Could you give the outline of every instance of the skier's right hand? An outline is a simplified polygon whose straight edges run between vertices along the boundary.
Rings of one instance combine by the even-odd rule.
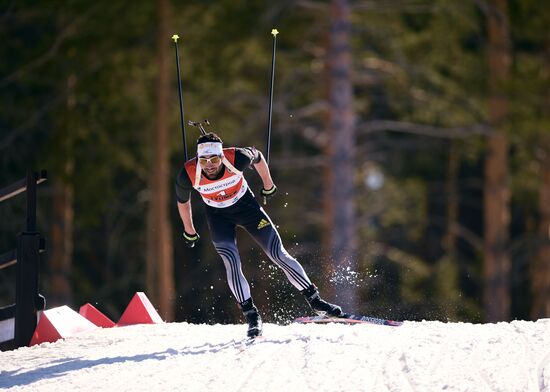
[[[200,237],[198,234],[198,233],[193,234],[189,234],[184,231],[183,235],[184,241],[187,247],[192,248],[193,248],[198,241],[199,241]]]

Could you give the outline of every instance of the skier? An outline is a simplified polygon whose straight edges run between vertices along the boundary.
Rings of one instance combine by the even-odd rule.
[[[206,216],[214,247],[224,262],[229,286],[248,322],[247,337],[255,337],[262,334],[262,320],[252,299],[249,285],[242,271],[240,258],[236,243],[235,226],[242,226],[262,248],[272,261],[281,268],[292,285],[302,293],[313,310],[318,314],[337,317],[344,317],[341,307],[327,302],[320,297],[317,287],[311,282],[300,263],[291,256],[285,249],[273,222],[256,200],[243,175],[243,169],[254,166],[264,184],[260,194],[266,198],[270,198],[278,191],[270,175],[269,168],[261,152],[252,147],[242,148],[223,148],[223,141],[214,133],[206,133],[197,139],[197,156],[187,161],[176,178],[176,192],[178,203],[178,210],[184,226],[183,238],[188,247],[194,247],[200,237],[194,228],[190,198],[190,192],[192,188],[198,191],[206,205]]]

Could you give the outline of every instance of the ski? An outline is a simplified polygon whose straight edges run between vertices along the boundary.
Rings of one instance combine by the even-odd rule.
[[[343,317],[312,316],[300,317],[294,320],[294,322],[303,324],[312,323],[322,324],[331,323],[356,324],[371,324],[391,326],[398,327],[396,326],[401,326],[403,322],[360,315],[347,314]]]

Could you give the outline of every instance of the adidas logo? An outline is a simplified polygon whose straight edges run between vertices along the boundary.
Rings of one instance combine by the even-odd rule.
[[[259,229],[261,229],[265,227],[270,225],[270,224],[267,220],[263,219],[262,218],[257,227]]]

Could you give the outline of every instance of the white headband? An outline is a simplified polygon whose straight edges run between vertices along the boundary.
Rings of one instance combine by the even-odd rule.
[[[197,145],[197,157],[212,155],[216,155],[220,156],[224,154],[223,153],[222,143],[218,142],[210,142],[206,143],[202,143]]]

